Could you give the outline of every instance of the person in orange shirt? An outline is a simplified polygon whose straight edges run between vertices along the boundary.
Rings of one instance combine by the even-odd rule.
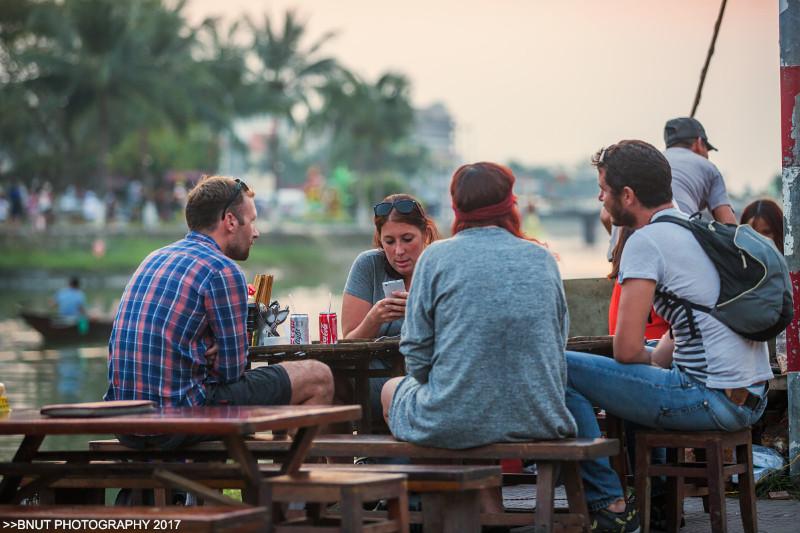
[[[634,231],[629,228],[623,227],[620,231],[619,239],[612,253],[612,271],[607,277],[614,280],[614,285],[609,305],[608,322],[609,334],[614,335],[616,330],[618,309],[620,300],[621,290],[621,286],[617,280],[619,272],[620,262],[625,244]],[[669,330],[670,326],[651,306],[650,314],[645,329],[645,338],[648,340],[658,340]]]

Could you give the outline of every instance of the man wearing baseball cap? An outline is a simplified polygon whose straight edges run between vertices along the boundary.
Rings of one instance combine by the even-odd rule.
[[[717,149],[709,142],[703,126],[698,120],[690,117],[679,117],[667,121],[664,130],[664,137],[667,148],[664,153],[672,170],[672,190],[674,199],[681,210],[690,215],[708,208],[715,220],[723,223],[737,223],[729,200],[723,178],[716,166],[708,160],[709,151]]]

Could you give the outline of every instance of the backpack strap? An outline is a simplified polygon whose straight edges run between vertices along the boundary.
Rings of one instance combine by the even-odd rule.
[[[685,298],[682,298],[671,292],[663,291],[657,289],[656,294],[668,301],[674,306],[676,305],[684,308],[687,319],[689,323],[691,338],[697,338],[697,327],[695,323],[693,310],[700,311],[708,314],[712,312],[712,308],[699,304],[697,304]],[[695,229],[693,221],[669,215],[663,215],[650,222],[652,223],[663,222],[667,222],[679,225],[692,232],[693,236]]]

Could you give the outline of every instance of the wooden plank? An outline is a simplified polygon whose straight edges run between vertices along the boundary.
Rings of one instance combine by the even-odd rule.
[[[104,418],[55,418],[42,415],[37,410],[29,409],[13,410],[6,417],[0,418],[0,435],[22,435],[91,434],[115,434],[133,432],[148,434],[178,434],[207,435],[248,434],[260,431],[279,430],[357,420],[361,414],[360,406],[203,406],[199,407],[165,407],[150,414],[126,415]]]
[[[171,488],[176,488],[185,490],[192,493],[206,501],[212,502],[218,505],[225,505],[237,507],[249,507],[247,504],[224,495],[209,488],[200,483],[175,474],[165,469],[158,469],[153,473],[153,477]]]
[[[582,460],[613,455],[619,452],[619,441],[612,439],[565,439],[549,441],[541,441],[506,443],[497,443],[474,448],[456,450],[418,446],[407,442],[399,441],[388,435],[328,435],[315,438],[310,451],[310,455],[323,456],[354,456],[399,457],[449,459],[491,459],[524,458],[535,460]],[[250,445],[254,450],[262,446],[267,449],[275,445],[274,441],[251,441]]]
[[[118,507],[102,506],[17,506],[4,505],[0,507],[0,516],[7,521],[19,520],[54,519],[82,519],[133,520],[137,519],[152,520],[166,521],[180,520],[180,526],[174,529],[197,531],[221,531],[234,530],[236,526],[244,525],[249,523],[257,525],[266,523],[266,509],[259,507],[204,506],[183,507],[179,506],[153,507],[120,506]]]
[[[402,457],[444,459],[492,459],[523,458],[545,460],[583,460],[613,455],[619,453],[619,441],[615,439],[568,439],[490,444],[485,446],[459,450],[425,447],[394,439],[391,435],[324,435],[316,437],[312,443],[309,454],[315,456],[344,457],[349,456]],[[264,452],[273,453],[287,450],[292,442],[284,437],[259,436],[246,442],[248,447],[253,453]],[[115,440],[91,441],[89,448],[96,451],[107,450],[117,451],[121,449]],[[187,451],[216,450],[221,449],[221,443],[213,442],[205,442],[187,449]]]

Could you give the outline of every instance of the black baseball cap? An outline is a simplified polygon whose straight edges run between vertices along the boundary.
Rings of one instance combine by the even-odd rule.
[[[679,117],[667,121],[664,130],[664,138],[667,148],[677,142],[687,140],[693,140],[699,137],[704,141],[708,150],[717,150],[708,140],[706,133],[701,123],[697,120],[691,117]]]

